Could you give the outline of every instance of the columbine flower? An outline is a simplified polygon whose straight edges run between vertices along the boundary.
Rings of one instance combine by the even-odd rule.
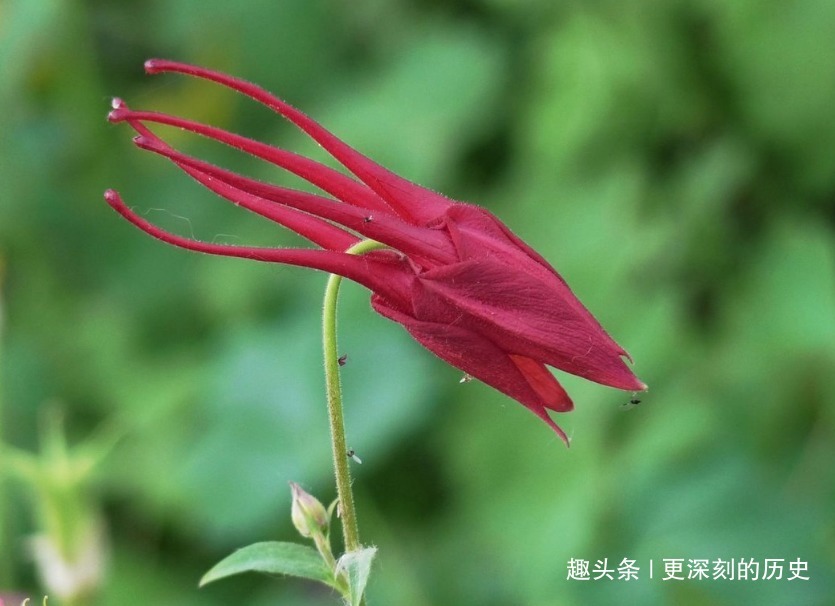
[[[647,389],[622,360],[627,354],[609,336],[552,267],[489,212],[477,206],[457,202],[401,178],[362,155],[296,109],[251,83],[198,67],[164,60],[146,61],[147,73],[176,72],[216,82],[264,104],[303,130],[357,178],[353,178],[308,158],[216,128],[165,114],[131,110],[121,99],[114,99],[110,122],[128,122],[138,134],[135,145],[166,157],[206,188],[238,205],[283,225],[318,245],[321,249],[259,248],[208,243],[168,233],[137,215],[123,203],[116,191],[108,190],[104,197],[115,210],[139,228],[164,242],[199,252],[309,267],[350,278],[372,290],[371,303],[376,312],[402,325],[418,342],[448,363],[522,403],[567,439],[546,411],[566,412],[573,408],[572,401],[545,365],[612,387],[632,391]],[[178,127],[238,149],[298,175],[331,196],[327,197],[268,184],[238,175],[175,150],[147,128],[149,122]],[[388,247],[359,256],[343,252],[364,238],[375,240]]]

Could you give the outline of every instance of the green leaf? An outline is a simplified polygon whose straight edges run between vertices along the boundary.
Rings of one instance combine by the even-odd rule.
[[[334,583],[333,577],[316,550],[311,547],[293,543],[272,541],[255,543],[237,550],[217,564],[203,576],[199,583],[201,587],[213,581],[244,572],[258,572],[288,575],[318,581],[333,587]]]
[[[349,582],[349,602],[350,606],[357,606],[361,603],[371,568],[372,561],[375,556],[377,551],[377,547],[369,547],[346,553],[340,557],[337,563],[336,570],[337,576],[344,572]]]

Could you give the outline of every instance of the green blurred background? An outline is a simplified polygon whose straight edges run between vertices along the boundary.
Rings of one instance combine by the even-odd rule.
[[[292,540],[287,481],[295,480],[326,501],[332,497],[318,323],[325,276],[310,271],[190,254],[155,242],[120,220],[101,200],[104,188],[115,187],[151,220],[179,233],[221,242],[290,245],[297,241],[272,224],[214,199],[168,163],[132,148],[129,129],[105,122],[111,96],[120,95],[136,108],[163,110],[212,123],[322,159],[323,154],[279,118],[237,96],[181,76],[144,76],[142,61],[157,56],[202,64],[256,81],[309,113],[335,133],[396,172],[453,197],[486,205],[551,262],[635,361],[635,371],[651,388],[639,408],[622,410],[628,394],[563,376],[578,409],[557,419],[574,439],[570,449],[524,408],[479,383],[459,385],[459,375],[369,309],[367,292],[352,284],[343,289],[340,332],[350,444],[364,460],[354,477],[363,540],[380,548],[370,587],[370,604],[520,606],[607,604],[832,604],[835,582],[835,6],[831,0],[604,0],[583,2],[490,0],[257,0],[234,3],[216,0],[0,0],[0,258],[3,270],[2,438],[20,450],[36,452],[45,409],[63,410],[69,443],[83,446],[98,432],[120,436],[90,477],[88,506],[100,509],[108,534],[107,571],[97,605],[334,604],[336,596],[301,582],[249,575],[197,589],[200,575],[236,547],[266,539]],[[6,473],[0,494],[0,593],[42,594],[25,538],[40,529],[32,487]],[[662,558],[799,558],[809,564],[809,580],[751,581],[661,581]],[[642,580],[579,582],[566,579],[568,559],[637,559]],[[175,131],[168,139],[199,155],[263,178],[296,185],[275,170]]]

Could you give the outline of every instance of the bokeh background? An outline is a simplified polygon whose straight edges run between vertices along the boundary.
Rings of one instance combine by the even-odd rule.
[[[578,409],[557,419],[574,439],[570,449],[524,408],[479,383],[459,384],[459,374],[413,343],[401,328],[373,314],[362,287],[344,287],[340,314],[349,441],[364,462],[354,466],[361,534],[380,549],[369,591],[370,604],[516,606],[611,604],[831,604],[835,586],[835,4],[829,0],[602,0],[593,2],[485,0],[321,0],[219,1],[0,0],[0,260],[2,264],[2,491],[0,495],[0,596],[50,594],[35,572],[27,538],[48,528],[53,518],[100,515],[107,530],[106,566],[98,597],[85,605],[334,604],[335,596],[303,582],[248,575],[196,589],[201,574],[233,549],[260,540],[293,540],[287,481],[295,480],[324,500],[333,498],[320,356],[319,307],[326,277],[312,271],[191,254],[162,245],[127,225],[101,199],[105,187],[115,187],[151,220],[181,234],[218,242],[293,245],[294,237],[204,192],[167,162],[132,148],[129,128],[106,123],[110,97],[216,124],[323,160],[325,155],[282,120],[237,95],[180,76],[144,76],[142,61],[157,56],[199,63],[256,81],[309,113],[341,137],[404,176],[454,197],[486,205],[555,265],[590,309],[635,359],[635,371],[651,388],[638,408],[622,408],[631,395],[563,376]],[[661,581],[662,558],[781,558],[808,562],[810,580],[738,581]],[[272,167],[169,130],[172,143],[260,178],[298,185]],[[567,560],[636,559],[640,581],[567,581]],[[58,435],[66,436],[77,478],[62,467]],[[42,465],[28,476],[13,461]],[[64,429],[44,430],[59,416]]]

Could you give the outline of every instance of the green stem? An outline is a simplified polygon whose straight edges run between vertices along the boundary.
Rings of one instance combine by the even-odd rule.
[[[6,437],[5,418],[3,407],[2,378],[3,363],[4,323],[3,294],[2,289],[3,285],[4,269],[3,257],[0,255],[0,454],[2,452]],[[8,513],[7,509],[5,483],[7,470],[0,468],[0,548],[7,550],[11,548],[11,531],[9,527],[7,517]],[[9,587],[13,585],[11,559],[3,556],[0,560],[0,586]]]
[[[338,295],[342,277],[331,273],[326,287],[323,310],[323,338],[327,399],[338,500],[346,552],[357,551],[360,547],[359,534],[352,490],[345,435],[336,329],[337,322],[336,315]],[[364,240],[348,249],[348,254],[362,254],[384,246],[374,240]]]

